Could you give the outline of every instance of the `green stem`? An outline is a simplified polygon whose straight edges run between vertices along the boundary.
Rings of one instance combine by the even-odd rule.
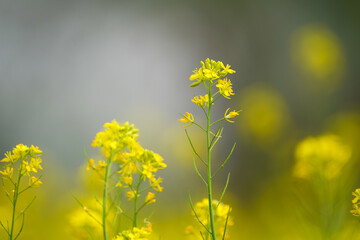
[[[207,166],[207,176],[208,196],[209,206],[210,224],[211,238],[212,240],[216,240],[216,236],[214,222],[214,215],[212,203],[212,183],[211,162],[211,149],[210,128],[211,124],[210,122],[211,110],[212,102],[210,98],[209,101],[208,111],[207,120],[207,126],[206,130],[207,140],[207,155],[208,159]],[[211,96],[211,85],[210,83],[208,90],[208,96]]]
[[[108,191],[107,193],[108,187],[108,183],[109,175],[111,171],[111,167],[114,155],[114,153],[113,152],[111,156],[109,159],[108,165],[106,166],[105,171],[104,185],[103,198],[103,208],[102,212],[103,214],[102,218],[103,234],[104,240],[107,240],[107,228],[106,224],[107,216],[107,206],[106,208],[107,199]]]
[[[13,240],[14,229],[15,221],[15,217],[17,201],[18,200],[19,188],[22,175],[21,173],[22,171],[22,161],[20,165],[18,180],[16,185],[15,183],[14,195],[13,200],[13,209],[12,216],[11,227],[9,236],[9,240]]]
[[[134,212],[133,223],[133,227],[137,227],[137,216],[140,209],[138,211],[137,207],[137,203],[139,190],[142,179],[142,174],[139,175],[139,180],[137,185],[136,188],[134,195],[135,195],[134,198]]]

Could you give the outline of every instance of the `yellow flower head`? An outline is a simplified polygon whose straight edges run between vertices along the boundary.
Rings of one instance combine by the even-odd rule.
[[[207,93],[205,96],[196,96],[192,99],[192,103],[193,102],[199,106],[200,107],[204,107],[205,105],[205,107],[209,105],[209,97]],[[211,101],[213,101],[213,98],[211,98]]]
[[[97,134],[91,146],[94,147],[100,147],[107,158],[111,157],[111,154],[116,153],[124,149],[133,143],[133,141],[137,139],[138,135],[138,129],[135,128],[133,124],[131,125],[127,122],[123,125],[121,125],[114,120],[110,123],[104,123],[104,131]]]
[[[230,206],[222,203],[218,204],[220,203],[216,200],[213,200],[212,203],[213,206],[216,210],[214,215],[215,225],[215,229],[217,233],[219,236],[217,237],[222,237],[222,233],[223,233],[226,220],[228,215],[231,210]],[[196,203],[194,207],[195,211],[196,212],[199,219],[205,226],[208,224],[209,218],[209,201],[206,197],[201,201]],[[233,219],[230,215],[226,226],[230,226],[234,225]],[[188,226],[186,230],[190,234],[194,231],[192,226]]]
[[[151,233],[148,229],[143,227],[141,228],[134,227],[132,230],[126,230],[122,231],[119,235],[112,239],[115,240],[148,240],[148,237]]]
[[[4,170],[2,171],[0,171],[0,175],[1,173],[4,177],[8,177],[11,178],[13,175],[13,168],[9,166],[6,166]]]
[[[42,181],[40,179],[33,176],[29,179],[31,179],[30,184],[30,186],[35,187],[40,187],[42,185]]]
[[[360,217],[360,209],[359,207],[360,203],[359,199],[360,201],[360,190],[359,188],[355,190],[352,194],[354,197],[353,201],[352,199],[353,209],[350,211],[354,216],[359,217]]]
[[[225,120],[227,120],[229,122],[233,123],[234,121],[228,119],[233,118],[239,115],[239,112],[235,111],[235,110],[229,113],[227,112],[231,109],[229,108],[228,108],[225,113],[224,116]]]
[[[212,81],[221,77],[225,77],[228,74],[232,74],[236,72],[230,68],[230,65],[224,66],[224,64],[220,61],[217,62],[208,58],[208,59],[205,60],[205,64],[202,60],[201,62],[201,66],[199,69],[195,69],[189,79],[189,80],[194,81],[192,80],[197,80],[197,81],[189,86],[194,87],[200,84],[201,82],[208,81],[212,82]]]
[[[13,157],[16,159],[23,159],[27,157],[29,153],[29,147],[23,144],[18,144],[13,150]]]
[[[217,87],[219,88],[219,93],[225,97],[225,98],[230,99],[231,94],[232,95],[236,95],[233,92],[232,85],[231,81],[226,78],[218,80],[218,82],[216,86]]]
[[[42,160],[41,159],[41,155],[42,151],[36,146],[31,145],[31,148],[23,144],[19,144],[14,148],[13,148],[12,152],[9,151],[5,153],[5,158],[0,161],[8,164],[2,167],[3,171],[0,171],[0,174],[11,179],[14,175],[14,168],[18,169],[20,177],[23,176],[28,176],[29,178],[30,186],[37,187],[41,185],[41,181],[37,181],[33,182],[33,179],[38,179],[35,177],[30,175],[31,172],[37,173],[38,171],[43,169],[41,165]],[[17,161],[20,166],[15,168]],[[17,180],[10,180],[14,182]]]
[[[154,203],[156,202],[155,195],[154,193],[150,192],[149,191],[145,199],[145,203],[148,204]]]
[[[183,115],[183,118],[179,119],[179,122],[186,123],[190,122],[191,125],[194,121],[194,118],[192,114],[187,112]]]

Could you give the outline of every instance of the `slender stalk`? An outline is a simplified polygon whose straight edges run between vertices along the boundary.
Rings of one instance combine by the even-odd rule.
[[[102,218],[103,234],[104,240],[107,240],[107,228],[106,224],[107,216],[107,209],[106,202],[107,204],[108,186],[108,181],[111,170],[112,161],[113,161],[114,154],[113,152],[111,156],[109,159],[108,165],[106,166],[105,171],[104,185],[103,196],[103,205]]]
[[[138,195],[139,190],[142,179],[142,174],[140,174],[139,177],[139,181],[138,181],[134,195],[135,195],[134,198],[134,212],[133,223],[133,227],[137,227],[137,215],[140,209],[141,208],[137,209],[137,205]]]
[[[207,126],[206,130],[207,140],[207,156],[208,160],[207,165],[207,176],[208,196],[209,206],[210,224],[211,240],[216,240],[215,226],[214,223],[214,215],[212,203],[212,182],[211,161],[211,146],[210,131],[211,121],[210,123],[211,111],[212,102],[210,98],[209,101],[207,119]],[[212,86],[210,81],[208,91],[208,96],[211,96],[211,88]]]
[[[20,182],[21,181],[22,173],[21,175],[22,169],[22,164],[20,164],[19,174],[17,183],[15,185],[13,200],[13,207],[12,218],[10,232],[9,236],[9,240],[13,240],[13,239],[15,220],[16,207],[18,198]]]

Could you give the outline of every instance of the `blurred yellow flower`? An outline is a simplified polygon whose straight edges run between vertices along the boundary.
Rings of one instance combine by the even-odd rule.
[[[115,240],[148,240],[148,237],[151,233],[148,229],[143,227],[141,228],[134,227],[132,230],[126,230],[122,231],[119,235],[112,239]]]
[[[339,176],[343,167],[349,160],[351,156],[351,148],[343,143],[341,141],[336,135],[329,134],[325,134],[318,137],[308,137],[299,143],[296,148],[295,153],[296,165],[295,163],[294,173],[296,177],[303,178],[308,178],[314,174],[319,174],[329,179],[335,178]]]
[[[359,209],[360,201],[360,190],[359,188],[355,190],[352,194],[355,198],[352,200],[353,208],[352,210],[349,211],[355,216],[358,217],[360,217],[360,207]]]
[[[31,181],[30,185],[33,187],[40,187],[42,185],[42,181],[40,179],[33,176],[31,177]]]
[[[344,53],[337,35],[330,29],[325,26],[318,24],[310,24],[300,28],[293,34],[292,43],[292,53],[295,64],[306,74],[310,77],[309,82],[313,86],[325,88],[332,90],[336,87],[339,82],[340,78],[344,75],[345,61]]]
[[[0,171],[0,174],[4,175],[3,176],[11,178],[13,175],[13,168],[9,166],[6,166],[4,170],[2,171]]]
[[[241,97],[239,101],[244,107],[246,114],[242,114],[239,123],[241,130],[241,134],[253,139],[256,144],[261,147],[266,146],[276,141],[281,135],[287,126],[290,119],[290,116],[286,102],[279,92],[265,84],[256,84],[246,88],[240,93]]]
[[[217,235],[217,237],[222,238],[226,221],[229,211],[231,212],[231,207],[228,205],[221,203],[219,204],[218,200],[213,200],[212,203],[215,210],[214,218],[215,220],[215,228]],[[205,198],[201,201],[196,203],[194,207],[194,209],[200,221],[206,226],[208,225],[209,221],[209,199]],[[194,226],[191,225],[186,227],[185,232],[188,234],[198,233],[199,232],[198,227],[196,231],[194,227]],[[227,223],[227,227],[235,225],[231,216],[229,216]],[[226,233],[225,238],[227,239],[230,237]],[[198,234],[198,239],[202,239],[200,234],[199,236]],[[198,226],[200,227],[200,223]]]
[[[154,203],[156,202],[155,195],[154,193],[150,192],[149,191],[145,199],[145,203],[148,204]]]

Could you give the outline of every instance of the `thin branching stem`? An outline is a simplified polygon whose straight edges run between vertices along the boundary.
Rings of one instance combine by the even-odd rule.
[[[236,144],[235,142],[228,156],[224,162],[213,175],[212,178],[214,178],[220,170],[224,167],[231,156],[236,145]]]
[[[216,207],[215,211],[215,213],[217,209],[220,204],[221,203],[225,193],[227,189],[230,177],[230,173],[228,173],[228,175],[226,183],[223,191],[221,195],[218,203]]]
[[[193,204],[190,193],[189,194],[189,198],[191,207],[194,214],[199,223],[204,227],[209,234],[211,234],[211,231],[207,228],[209,227],[205,226],[199,218],[197,214],[193,205]]]
[[[230,213],[231,209],[230,206],[229,208],[226,220],[225,224],[224,229],[222,240],[225,240],[227,226]]]
[[[200,156],[195,149],[193,144],[191,140],[189,135],[188,134],[187,130],[185,128],[185,132],[188,140],[194,153],[201,161],[204,165],[208,165],[206,163]]]
[[[198,175],[202,180],[205,184],[206,186],[207,184],[207,183],[199,171],[196,164],[195,158],[193,158],[193,162],[195,170]]]

